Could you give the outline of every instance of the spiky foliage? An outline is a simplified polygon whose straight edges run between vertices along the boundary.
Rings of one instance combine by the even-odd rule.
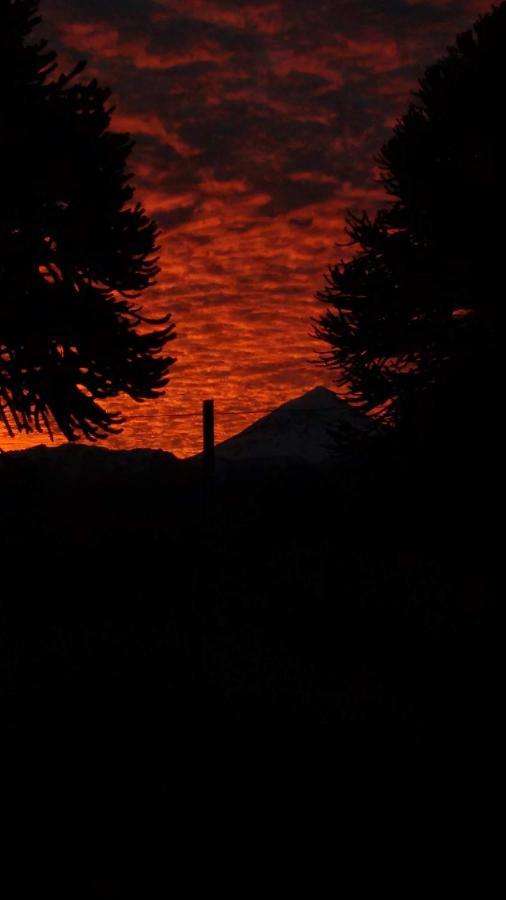
[[[451,417],[454,422],[482,410],[484,416],[493,415],[502,394],[501,349],[504,319],[504,262],[506,190],[506,116],[503,105],[506,92],[506,4],[502,4],[477,21],[472,30],[460,35],[444,57],[427,69],[405,115],[400,119],[378,158],[382,181],[391,201],[375,214],[348,215],[347,234],[359,249],[353,259],[333,266],[318,297],[328,308],[316,322],[315,334],[327,344],[322,363],[336,370],[337,381],[364,410],[381,412],[388,422],[408,427],[439,428]]]
[[[31,43],[30,34],[39,21],[36,0],[0,0],[0,155],[3,179],[0,223],[0,416],[9,432],[51,429],[51,422],[69,439],[98,439],[121,428],[121,416],[107,411],[100,402],[124,394],[138,401],[157,396],[168,380],[167,373],[174,359],[163,354],[163,347],[175,336],[169,315],[154,320],[146,319],[136,301],[142,291],[153,285],[158,272],[157,226],[133,199],[134,191],[127,165],[133,144],[128,134],[111,131],[110,91],[93,80],[85,83],[77,79],[85,64],[81,63],[70,75],[58,75],[56,54],[48,51],[45,42]]]

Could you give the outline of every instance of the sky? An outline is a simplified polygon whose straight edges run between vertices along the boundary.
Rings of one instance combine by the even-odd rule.
[[[374,158],[410,99],[425,66],[441,56],[457,35],[492,5],[481,0],[202,0],[41,0],[42,30],[67,70],[79,59],[88,59],[87,73],[112,87],[115,108],[112,127],[130,132],[137,142],[130,163],[138,198],[162,228],[160,279],[143,298],[146,311],[172,314],[178,337],[168,348],[177,358],[164,397],[146,404],[119,403],[129,420],[122,435],[104,442],[109,447],[159,447],[185,457],[201,450],[201,404],[205,398],[215,398],[218,441],[235,433],[269,410],[319,384],[333,385],[331,374],[315,364],[323,345],[311,338],[311,318],[324,310],[315,298],[329,267],[354,251],[342,246],[346,212],[377,208],[385,200]],[[3,450],[44,442],[41,437],[8,439],[1,436]]]

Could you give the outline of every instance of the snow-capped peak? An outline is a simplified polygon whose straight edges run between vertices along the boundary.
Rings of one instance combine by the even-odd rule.
[[[304,460],[317,463],[329,458],[335,450],[335,441],[329,433],[342,427],[364,429],[370,421],[330,390],[322,386],[318,386],[304,394],[284,403],[237,435],[216,446],[217,459],[236,460],[280,458]]]

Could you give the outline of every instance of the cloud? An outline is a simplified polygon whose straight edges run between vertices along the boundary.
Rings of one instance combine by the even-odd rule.
[[[89,60],[89,72],[112,86],[116,108],[114,127],[131,132],[137,141],[132,160],[138,195],[162,228],[160,282],[144,298],[149,309],[175,311],[178,328],[177,361],[165,399],[147,406],[149,421],[133,419],[124,436],[110,445],[152,444],[185,453],[199,448],[200,434],[198,415],[202,396],[216,396],[220,438],[255,419],[258,409],[272,406],[321,381],[325,374],[306,361],[315,356],[309,320],[318,311],[314,298],[328,266],[347,251],[335,246],[344,239],[346,209],[375,208],[384,196],[375,181],[375,157],[423,71],[490,3],[479,0],[311,0],[109,0],[42,0],[43,28],[67,67],[83,56]],[[196,419],[171,418],[182,409],[195,411]],[[239,407],[236,417],[224,414]]]

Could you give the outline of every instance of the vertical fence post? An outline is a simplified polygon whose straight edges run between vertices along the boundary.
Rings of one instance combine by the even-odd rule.
[[[204,400],[203,405],[203,431],[204,453],[204,468],[206,480],[211,480],[214,474],[215,462],[215,441],[214,418],[214,400]]]
[[[212,515],[214,507],[214,471],[215,467],[214,430],[214,400],[205,400],[203,403],[203,442],[204,446],[202,464],[202,490],[203,512],[204,520],[207,520]]]

